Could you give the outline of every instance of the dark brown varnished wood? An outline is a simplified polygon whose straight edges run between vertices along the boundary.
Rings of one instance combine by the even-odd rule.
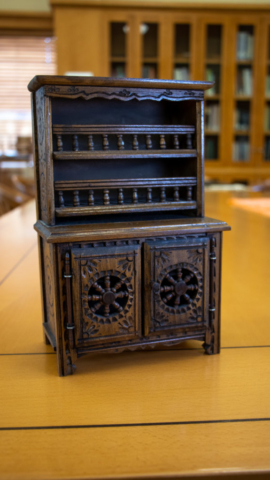
[[[220,307],[221,233],[229,228],[226,223],[204,217],[203,171],[204,166],[203,109],[204,89],[212,85],[206,82],[186,82],[101,79],[96,78],[46,77],[38,76],[28,85],[33,94],[33,125],[35,141],[35,158],[38,204],[36,229],[40,237],[42,289],[44,300],[44,330],[46,339],[57,349],[59,375],[69,375],[75,372],[76,359],[91,351],[120,352],[127,349],[150,348],[160,343],[169,347],[188,339],[202,341],[207,354],[219,353],[220,345]]]

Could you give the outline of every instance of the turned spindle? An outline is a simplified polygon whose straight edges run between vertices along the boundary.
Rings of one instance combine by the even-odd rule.
[[[73,205],[77,207],[78,206],[80,206],[80,203],[79,192],[80,191],[76,190],[74,191],[73,192]]]
[[[110,201],[109,190],[104,190],[103,193],[104,194],[103,201],[104,205],[109,205],[110,203]]]
[[[138,190],[139,189],[135,188],[133,190],[133,201],[134,205],[136,203],[138,203]]]
[[[63,191],[58,191],[59,206],[62,207],[64,207],[64,202]]]
[[[88,204],[89,206],[93,206],[94,204],[94,190],[90,189],[92,190],[89,190],[88,199]]]
[[[192,187],[190,186],[188,187],[187,188],[187,200],[190,201],[192,200]]]
[[[179,201],[179,187],[174,187],[174,201],[177,201],[175,202]]]
[[[118,150],[123,150],[124,148],[124,144],[123,135],[119,134],[121,135],[117,135],[118,140],[117,142]]]
[[[93,137],[92,135],[88,135],[88,149],[89,151],[93,151],[94,149],[94,144]]]
[[[132,147],[133,145],[133,150],[138,150],[139,148],[138,137],[135,133],[133,136],[133,142]]]
[[[175,149],[179,149],[179,139],[178,135],[174,135],[174,147]]]
[[[152,201],[152,189],[153,188],[149,187],[147,189],[147,203],[151,203]]]
[[[63,148],[62,135],[57,135],[57,150],[59,151],[63,151]]]
[[[187,150],[188,149],[192,149],[192,136],[191,134],[187,134],[186,143]]]
[[[73,135],[73,151],[79,151],[78,135],[77,137],[77,135]]]
[[[124,197],[123,190],[122,188],[118,190],[118,204],[123,204],[124,202]]]
[[[152,142],[151,135],[147,134],[149,135],[146,135],[146,147],[147,149],[151,149],[152,147]]]
[[[105,134],[103,136],[103,148],[104,150],[108,150],[109,149],[109,145],[108,136],[109,135]]]
[[[160,136],[160,148],[162,149],[166,149],[166,143],[165,136],[166,135],[162,134]]]
[[[165,187],[161,187],[161,193],[160,198],[162,203],[166,202],[166,192]]]

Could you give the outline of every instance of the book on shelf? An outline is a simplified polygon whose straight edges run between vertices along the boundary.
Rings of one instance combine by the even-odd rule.
[[[243,67],[245,68],[238,68],[237,75],[237,94],[242,95],[251,96],[252,94],[252,72],[251,68],[247,67]]]
[[[215,72],[213,68],[207,67],[206,70],[206,80],[211,82],[215,82],[215,85],[211,88],[206,91],[206,95],[208,96],[215,95],[217,92],[217,84],[216,86],[217,78]]]
[[[217,103],[212,104],[207,103],[205,107],[205,126],[207,130],[215,131],[219,131],[220,127],[220,105]]]
[[[267,97],[270,97],[270,74],[268,74],[266,78],[266,93],[265,93]]]
[[[249,156],[250,148],[249,140],[245,138],[240,138],[235,140],[233,147],[234,157],[234,161],[239,161],[239,162],[243,161],[247,161],[249,160]]]
[[[265,160],[269,161],[270,159],[270,137],[266,137],[265,146]]]
[[[189,80],[189,68],[185,66],[178,66],[174,68],[174,78],[175,80],[184,81]]]
[[[253,35],[248,32],[239,31],[237,35],[237,59],[240,60],[251,60],[253,59],[253,55],[254,39]]]
[[[250,114],[249,110],[238,107],[235,111],[235,123],[234,121],[235,129],[238,130],[248,130],[250,126]]]
[[[267,104],[265,110],[265,116],[264,127],[265,131],[269,131],[270,129],[270,104]]]
[[[125,65],[123,64],[119,64],[117,65],[113,65],[112,68],[112,76],[115,77],[120,78],[125,77]]]
[[[147,65],[143,65],[142,77],[144,78],[153,79],[157,78],[157,73],[156,75],[157,69],[156,71],[156,66]]]
[[[217,158],[217,144],[218,140],[217,138],[213,138],[207,137],[205,143],[205,159],[208,160],[216,160]]]

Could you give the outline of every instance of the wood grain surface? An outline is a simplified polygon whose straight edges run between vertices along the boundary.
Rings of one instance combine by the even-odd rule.
[[[159,348],[153,351],[123,353],[118,355],[92,354],[78,360],[78,372],[72,377],[58,378],[56,368],[56,356],[51,347],[43,343],[36,234],[33,230],[35,207],[32,202],[0,218],[1,246],[0,308],[1,322],[0,349],[0,381],[2,387],[0,397],[0,479],[149,478],[176,478],[186,476],[212,476],[255,473],[270,475],[270,404],[269,400],[270,352],[269,243],[270,219],[229,205],[231,194],[210,192],[206,196],[206,214],[223,220],[232,226],[231,234],[224,233],[224,245],[222,291],[222,314],[221,355],[205,356],[199,342],[186,342],[183,346],[172,349]]]

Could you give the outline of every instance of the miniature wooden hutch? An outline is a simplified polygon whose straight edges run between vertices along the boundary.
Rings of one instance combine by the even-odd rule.
[[[204,217],[204,91],[213,85],[208,82],[185,82],[154,80],[45,76],[33,77],[29,85],[32,96],[37,192],[37,221],[35,228],[39,235],[41,282],[42,287],[45,341],[50,342],[57,352],[59,376],[74,373],[76,359],[90,352],[118,352],[161,345],[169,347],[188,339],[200,340],[207,354],[220,353],[220,291],[222,231],[230,229],[226,223]]]

